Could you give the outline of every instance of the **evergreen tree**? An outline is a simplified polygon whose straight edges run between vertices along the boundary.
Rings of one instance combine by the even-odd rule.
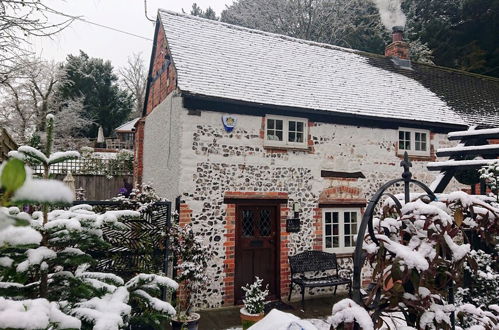
[[[83,98],[84,110],[87,117],[93,120],[96,124],[83,131],[84,135],[91,138],[96,137],[99,125],[103,127],[105,136],[109,136],[116,127],[126,121],[133,108],[133,99],[131,95],[119,87],[117,75],[113,72],[113,67],[109,61],[105,61],[97,58],[91,58],[81,50],[79,55],[68,55],[64,68],[67,79],[67,81],[58,88],[58,92],[60,99],[74,99]]]
[[[191,15],[200,17],[213,20],[219,20],[214,10],[210,7],[203,11],[201,7],[200,7],[195,3],[193,3],[189,14]]]
[[[80,205],[65,209],[53,209],[53,205],[70,204],[73,199],[72,193],[61,181],[47,180],[51,165],[79,157],[78,153],[73,151],[52,153],[54,118],[50,114],[47,118],[47,140],[44,152],[28,146],[23,146],[11,154],[19,164],[19,159],[42,165],[44,169],[44,179],[33,179],[21,172],[15,173],[6,165],[3,169],[1,177],[5,192],[3,200],[9,199],[18,204],[36,206],[42,210],[29,214],[14,207],[0,209],[0,218],[17,219],[28,225],[19,237],[7,237],[6,234],[14,235],[16,228],[9,224],[6,229],[0,228],[0,295],[9,299],[0,298],[0,311],[6,315],[13,314],[12,318],[0,317],[0,328],[48,328],[48,321],[52,328],[74,328],[115,329],[122,328],[145,317],[150,327],[160,328],[160,321],[174,314],[175,310],[169,303],[157,298],[161,293],[161,288],[177,289],[177,283],[164,276],[152,274],[139,274],[127,282],[115,274],[90,271],[96,262],[89,252],[108,248],[109,244],[103,239],[103,230],[107,227],[119,228],[123,226],[118,220],[123,217],[138,217],[138,212],[127,210],[108,211],[101,214],[95,213],[90,205]],[[32,314],[40,315],[27,323]],[[22,162],[19,168],[24,169]]]

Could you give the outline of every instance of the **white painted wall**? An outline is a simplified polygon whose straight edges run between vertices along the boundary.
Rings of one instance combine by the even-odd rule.
[[[159,195],[173,201],[179,195],[179,191],[180,159],[181,155],[180,142],[182,138],[180,118],[181,118],[181,112],[185,111],[182,107],[182,98],[175,93],[172,93],[146,117],[144,139],[144,163],[143,182],[151,184]]]

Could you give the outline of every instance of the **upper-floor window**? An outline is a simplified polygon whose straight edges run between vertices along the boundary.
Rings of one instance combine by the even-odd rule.
[[[323,250],[331,252],[353,252],[356,243],[357,235],[357,228],[360,217],[360,208],[332,208],[330,209],[323,209]]]
[[[429,138],[430,132],[427,130],[422,130],[407,128],[399,128],[398,135],[398,154],[402,155],[406,150],[409,155],[430,156],[430,147]]]
[[[269,115],[265,117],[265,125],[264,146],[297,148],[307,148],[308,144],[308,130],[307,119],[281,116],[271,116]]]

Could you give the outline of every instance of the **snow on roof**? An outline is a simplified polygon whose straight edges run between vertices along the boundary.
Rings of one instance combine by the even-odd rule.
[[[452,132],[448,133],[448,137],[451,138],[463,137],[472,136],[476,136],[494,134],[498,134],[499,136],[499,128],[491,128],[489,129],[469,130]]]
[[[444,101],[417,81],[398,73],[385,70],[370,64],[368,58],[353,50],[240,27],[216,21],[160,10],[159,14],[177,72],[178,87],[182,91],[194,94],[261,104],[318,110],[355,115],[465,125],[464,120]]]
[[[132,128],[133,130],[135,123],[141,118],[136,118],[123,124],[115,129],[116,132],[132,132]]]

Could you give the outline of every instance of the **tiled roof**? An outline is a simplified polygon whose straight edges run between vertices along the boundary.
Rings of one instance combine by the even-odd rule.
[[[116,132],[132,132],[132,128],[133,130],[135,123],[141,118],[136,118],[129,121],[116,128],[115,129]]]
[[[459,91],[455,88],[450,93],[445,92],[446,84],[452,85],[456,79],[447,81],[449,72],[436,79],[445,86],[433,89],[427,80],[417,78],[418,73],[425,77],[426,71],[439,70],[416,65],[415,72],[395,69],[389,58],[373,58],[357,51],[244,28],[206,19],[160,10],[159,14],[177,72],[178,86],[181,91],[207,96],[254,103],[344,113],[352,115],[413,120],[423,122],[445,123],[462,125],[469,124],[478,116],[471,115],[461,103]],[[469,79],[471,83],[468,87],[472,96],[476,78]],[[498,108],[497,93],[492,107]],[[497,81],[493,84],[497,90],[499,86]],[[462,74],[453,73],[456,77]]]

